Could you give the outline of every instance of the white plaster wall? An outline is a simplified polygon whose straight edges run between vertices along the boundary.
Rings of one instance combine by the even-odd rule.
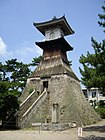
[[[63,36],[64,36],[64,35],[63,31],[59,28],[54,28],[56,29],[51,28],[53,29],[46,30],[45,33],[46,40],[50,40],[60,38]]]

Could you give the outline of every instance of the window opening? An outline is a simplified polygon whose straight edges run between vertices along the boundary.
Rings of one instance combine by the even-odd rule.
[[[48,81],[43,81],[43,89],[46,88],[48,88]]]
[[[92,93],[92,98],[96,97],[96,92],[94,90]]]

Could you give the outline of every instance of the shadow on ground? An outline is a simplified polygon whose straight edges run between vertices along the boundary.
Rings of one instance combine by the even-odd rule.
[[[88,137],[83,137],[78,140],[105,140],[105,137],[100,137],[92,135]]]
[[[96,131],[104,133],[105,131],[105,125],[101,126],[91,126],[84,128],[83,127],[83,131],[95,131],[98,132]]]

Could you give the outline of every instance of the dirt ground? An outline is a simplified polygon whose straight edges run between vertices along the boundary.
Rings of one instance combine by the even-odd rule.
[[[36,130],[38,131],[34,130],[24,130],[8,131],[0,131],[0,140],[105,140],[105,120],[102,121],[97,124],[88,126],[83,128],[82,137],[78,137],[78,130],[77,128],[73,128],[68,130],[62,131],[42,131]]]

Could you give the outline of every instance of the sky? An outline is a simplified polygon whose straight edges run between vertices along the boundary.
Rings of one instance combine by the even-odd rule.
[[[87,51],[91,52],[89,53],[94,53],[93,49],[91,45],[91,37],[93,37],[99,42],[101,42],[104,38],[105,40],[105,35],[101,27],[99,27],[98,23],[99,19],[98,14],[102,14],[103,12],[101,7],[104,5],[104,0],[0,0],[0,62],[4,63],[5,61],[10,59],[17,58],[18,61],[22,61],[24,63],[30,63],[34,57],[38,57],[38,56],[42,55],[42,51],[39,47],[35,45],[35,42],[40,41],[42,41],[45,37],[33,26],[33,22],[37,22],[37,23],[46,21],[50,20],[55,16],[58,18],[63,16],[65,13],[65,16],[68,22],[72,28],[75,32],[75,34],[65,37],[69,44],[74,48],[73,51],[67,53],[68,59],[72,61],[72,68],[75,73],[80,80],[81,76],[79,71],[79,67],[82,67],[80,63],[79,64],[79,59],[82,54],[86,55]]]

